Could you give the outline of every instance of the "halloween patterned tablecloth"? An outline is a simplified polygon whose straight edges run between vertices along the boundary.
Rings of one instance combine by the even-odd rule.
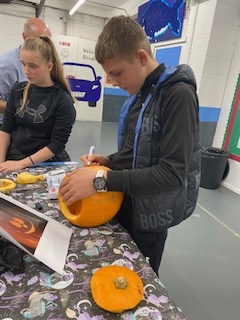
[[[99,227],[91,228],[81,228],[71,225],[61,214],[57,200],[49,200],[46,181],[27,185],[19,185],[7,195],[59,221],[73,230],[63,275],[60,275],[32,257],[21,251],[23,262],[17,269],[5,270],[0,274],[0,319],[5,320],[33,319],[56,320],[76,319],[81,320],[112,320],[116,319],[129,320],[182,320],[186,319],[181,310],[177,307],[161,282],[138,249],[124,228],[114,219]],[[137,307],[119,314],[110,313],[98,307],[93,300],[90,289],[90,280],[93,273],[99,268],[107,265],[118,265],[125,266],[135,271],[142,279],[144,286],[144,297]],[[40,166],[26,170],[33,174],[45,173],[54,168],[50,166]],[[76,168],[77,164],[69,163],[56,165],[54,169],[64,168],[67,172]]]

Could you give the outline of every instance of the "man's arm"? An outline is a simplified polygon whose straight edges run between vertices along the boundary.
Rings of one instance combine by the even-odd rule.
[[[7,102],[3,100],[0,100],[0,114],[3,114],[5,110]]]

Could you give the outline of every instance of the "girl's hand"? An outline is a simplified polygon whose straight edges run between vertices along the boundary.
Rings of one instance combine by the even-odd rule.
[[[23,159],[21,160],[14,161],[16,160],[10,160],[0,163],[0,172],[17,171],[26,168],[27,166],[31,166],[33,164],[30,164],[30,159],[28,164],[26,159]]]

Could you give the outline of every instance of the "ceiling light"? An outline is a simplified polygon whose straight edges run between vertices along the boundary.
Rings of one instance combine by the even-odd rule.
[[[69,15],[73,15],[75,12],[86,0],[78,0],[77,2],[69,12]]]

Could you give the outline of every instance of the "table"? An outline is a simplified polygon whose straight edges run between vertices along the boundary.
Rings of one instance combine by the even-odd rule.
[[[16,270],[3,272],[0,276],[0,311],[1,319],[13,320],[26,319],[63,320],[69,319],[86,320],[112,320],[116,319],[131,320],[185,320],[186,318],[170,297],[166,289],[145,259],[125,229],[114,218],[104,225],[93,228],[81,228],[71,225],[60,212],[57,200],[50,200],[48,196],[47,185],[45,181],[30,185],[19,185],[8,194],[15,199],[36,209],[66,225],[73,230],[63,275],[57,273],[27,254],[23,254],[23,267]],[[110,313],[98,307],[93,300],[90,289],[90,279],[95,270],[105,265],[123,265],[135,271],[141,278],[144,284],[144,298],[137,307],[119,314]],[[50,165],[32,167],[24,170],[34,174],[44,173],[53,169]],[[71,170],[76,167],[76,163],[56,164],[55,169]],[[1,178],[6,177],[1,174]]]

